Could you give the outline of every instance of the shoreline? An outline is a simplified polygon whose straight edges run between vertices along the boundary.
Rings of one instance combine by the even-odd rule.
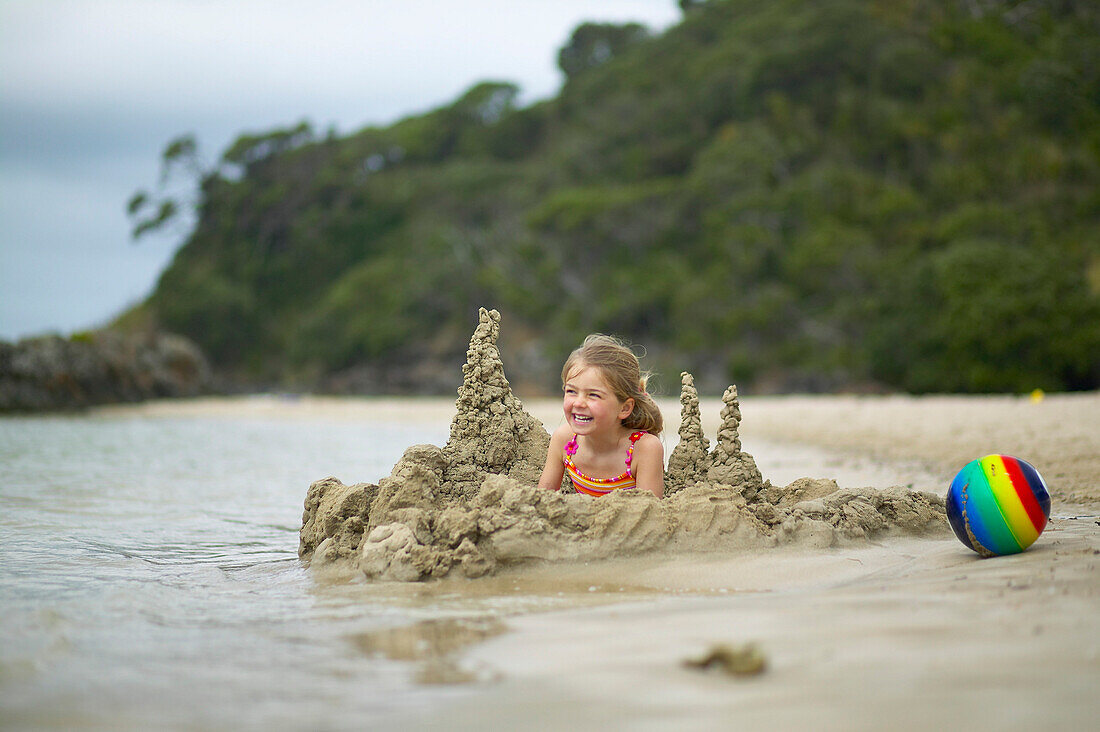
[[[1049,395],[1037,402],[1019,395],[931,395],[927,396],[803,395],[742,397],[741,436],[745,442],[809,447],[834,453],[839,464],[863,460],[892,466],[907,462],[915,472],[933,476],[943,492],[956,472],[971,460],[992,453],[1010,454],[1028,461],[1040,470],[1056,502],[1090,506],[1100,503],[1100,391]],[[406,423],[449,423],[455,413],[454,399],[443,397],[347,397],[256,395],[150,401],[145,403],[98,407],[87,412],[93,418],[151,417],[156,418],[255,418],[348,421],[373,420]],[[551,431],[561,418],[559,399],[522,400],[526,409]],[[662,397],[657,401],[665,418],[666,459],[678,439],[680,402]],[[713,442],[722,403],[717,397],[700,398],[703,429]]]

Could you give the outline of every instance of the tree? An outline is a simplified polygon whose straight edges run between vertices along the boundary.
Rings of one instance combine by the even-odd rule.
[[[193,134],[188,133],[173,139],[166,145],[161,155],[161,167],[155,196],[144,190],[136,191],[128,201],[126,209],[133,226],[131,236],[136,241],[146,234],[161,229],[174,220],[181,211],[193,210],[193,206],[181,206],[181,199],[194,199],[200,181],[206,176],[198,150],[198,144]],[[176,192],[173,186],[182,186],[182,192]],[[182,185],[179,179],[182,173],[184,177]],[[190,230],[190,224],[184,224],[185,229]]]
[[[271,157],[295,148],[312,141],[315,137],[309,122],[303,121],[291,128],[279,128],[259,135],[243,134],[226,150],[222,157],[222,162],[246,169]]]
[[[559,52],[558,64],[567,77],[572,77],[580,73],[603,64],[630,47],[650,37],[650,32],[646,27],[636,23],[622,24],[607,24],[585,23],[575,29],[570,40]]]

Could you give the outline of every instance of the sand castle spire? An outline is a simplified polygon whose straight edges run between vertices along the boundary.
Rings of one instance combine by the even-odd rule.
[[[741,415],[736,386],[730,385],[723,395],[723,408],[721,414],[721,422],[715,447],[711,454],[711,462],[705,479],[711,483],[743,487],[743,492],[746,499],[751,500],[763,485],[762,477],[752,456],[742,450],[739,435],[739,426]]]
[[[721,421],[718,433],[718,440],[714,451],[718,452],[723,446],[733,452],[741,452],[741,443],[739,437],[739,426],[741,418],[737,390],[735,385],[730,385],[723,394],[723,408],[720,415]]]
[[[480,308],[479,323],[471,338],[456,406],[457,412],[452,420],[449,438],[442,451],[446,461],[442,489],[445,495],[455,498],[471,498],[487,474],[506,475],[526,484],[537,484],[545,459],[550,438],[541,423],[524,410],[522,403],[514,395],[505,374],[497,344],[501,317],[499,311]]]
[[[694,384],[693,376],[687,372],[681,372],[681,422],[679,430],[680,440],[670,456],[665,479],[665,495],[672,494],[695,482],[704,478],[710,465],[709,442],[702,430],[698,394]]]

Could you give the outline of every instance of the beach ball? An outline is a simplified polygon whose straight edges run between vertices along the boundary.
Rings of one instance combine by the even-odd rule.
[[[960,541],[983,557],[1018,553],[1026,549],[1039,537],[1046,525],[1050,515],[1050,496],[1044,481],[1036,469],[1026,461],[1009,456],[993,454],[969,462],[955,477],[946,496],[946,510],[951,527]]]

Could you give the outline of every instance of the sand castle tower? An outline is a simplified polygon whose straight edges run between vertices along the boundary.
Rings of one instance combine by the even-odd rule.
[[[723,395],[723,408],[721,414],[721,422],[715,447],[710,456],[711,462],[705,478],[709,483],[742,487],[744,497],[751,502],[763,485],[762,477],[752,456],[746,452],[742,451],[739,436],[739,425],[741,416],[736,386],[730,385]]]
[[[498,311],[480,308],[479,323],[471,338],[463,371],[464,379],[458,390],[457,412],[452,421],[449,438],[442,451],[446,462],[441,489],[445,498],[468,499],[475,495],[487,474],[505,475],[527,485],[537,484],[545,461],[550,438],[540,421],[525,411],[520,400],[514,396],[504,371],[497,345],[501,317]]]
[[[710,464],[709,441],[702,431],[698,394],[694,384],[693,376],[687,372],[681,372],[681,421],[679,431],[680,441],[671,453],[665,478],[665,495],[670,495],[698,481],[705,479]]]

